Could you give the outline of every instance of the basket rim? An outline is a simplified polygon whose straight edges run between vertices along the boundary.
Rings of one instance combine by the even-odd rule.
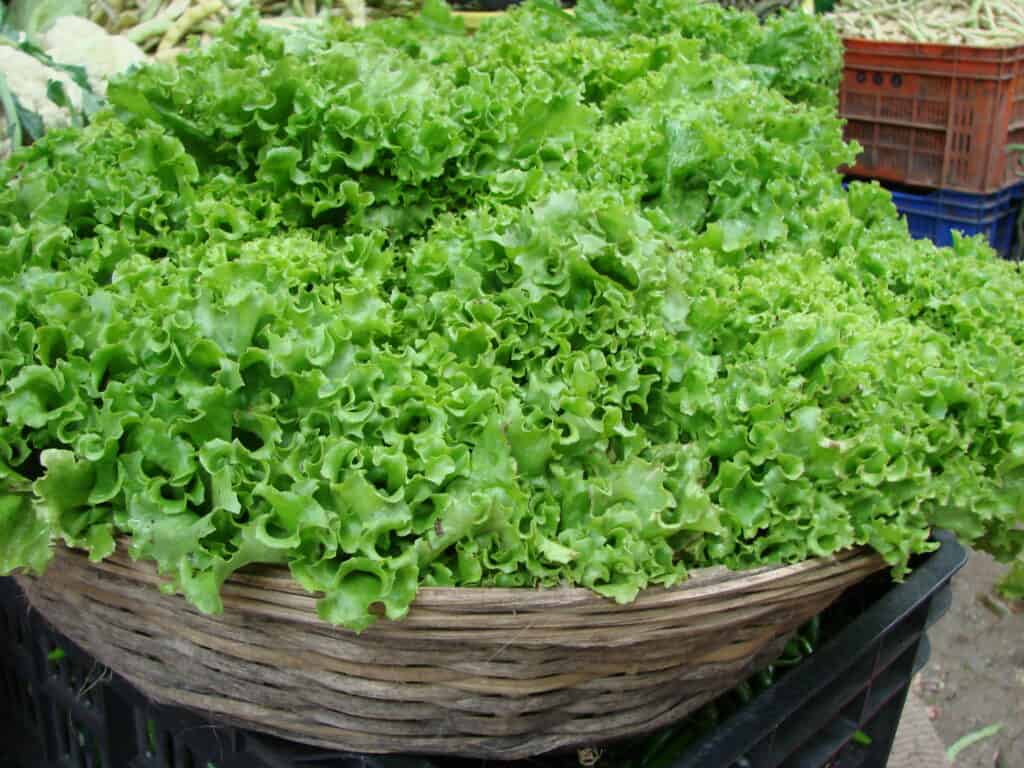
[[[642,612],[707,601],[716,601],[753,591],[796,589],[804,580],[810,585],[828,583],[830,575],[840,579],[851,572],[863,571],[865,575],[885,568],[885,560],[867,546],[859,546],[824,556],[816,556],[794,564],[779,564],[736,570],[720,565],[690,570],[686,579],[672,586],[654,585],[641,590],[631,603],[619,603],[586,587],[568,585],[514,588],[478,586],[444,587],[420,587],[405,618],[383,624],[402,624],[414,614],[481,613],[496,615],[550,612],[600,614]],[[255,564],[233,573],[220,589],[224,607],[253,601],[315,612],[321,594],[308,591],[292,577],[286,565]],[[89,567],[159,587],[170,583],[152,560],[131,558],[127,550],[127,537],[118,537],[116,551],[102,561],[88,561]],[[88,555],[82,550],[57,541],[55,551],[87,561]]]

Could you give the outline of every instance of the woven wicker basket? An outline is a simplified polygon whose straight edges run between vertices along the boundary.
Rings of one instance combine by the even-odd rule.
[[[847,587],[884,566],[876,556],[859,551],[789,566],[734,573],[720,568],[701,570],[679,588],[646,590],[634,603],[622,607],[582,589],[422,589],[406,620],[382,621],[360,635],[325,624],[315,614],[315,601],[279,569],[237,574],[223,589],[225,612],[218,616],[202,615],[179,597],[158,593],[159,578],[150,564],[134,563],[121,553],[98,565],[77,552],[60,549],[43,579],[19,577],[31,604],[58,629],[156,701],[198,709],[226,722],[327,748],[374,753],[412,752],[515,759],[649,731],[675,721],[727,689],[778,653],[790,632],[831,603]]]

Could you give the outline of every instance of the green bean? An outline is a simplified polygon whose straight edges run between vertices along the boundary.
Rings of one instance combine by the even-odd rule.
[[[135,27],[139,22],[138,12],[134,10],[128,10],[120,13],[114,25],[114,31],[119,33],[127,29]]]
[[[983,3],[986,20],[988,23],[989,29],[993,30],[997,29],[996,22],[994,16],[993,10],[991,5],[987,3]]]
[[[979,21],[979,16],[982,3],[982,0],[973,0],[970,10],[970,17],[971,23],[977,25]]]
[[[840,34],[878,40],[910,41],[976,45],[991,47],[1024,43],[1024,11],[1017,0],[908,0],[895,2],[891,0],[840,0],[829,17]]]
[[[193,6],[184,12],[166,31],[158,46],[158,54],[163,53],[177,46],[184,36],[209,16],[223,9],[222,0],[201,0],[200,4]]]
[[[157,13],[161,8],[163,0],[149,0],[143,9],[140,18],[140,23],[145,23],[155,17]]]
[[[130,30],[126,31],[123,35],[130,41],[140,44],[149,39],[161,36],[168,30],[173,23],[176,17],[169,15],[161,15],[139,25]]]
[[[1012,5],[1008,5],[1003,9],[1005,14],[1009,16],[1022,26],[1024,26],[1024,9],[1018,8]]]

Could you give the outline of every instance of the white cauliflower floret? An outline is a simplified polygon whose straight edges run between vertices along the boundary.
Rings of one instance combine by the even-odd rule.
[[[42,46],[53,60],[61,64],[85,67],[92,91],[105,97],[108,78],[125,71],[133,65],[145,62],[147,58],[143,51],[134,43],[122,36],[109,34],[106,30],[87,19],[76,16],[61,16],[41,38]]]
[[[82,90],[66,73],[48,67],[32,56],[10,46],[0,45],[0,71],[3,75],[11,93],[25,110],[38,115],[47,129],[65,126],[71,123],[71,113],[53,102],[46,94],[50,81],[57,81],[61,83],[73,109],[79,112],[82,102]]]

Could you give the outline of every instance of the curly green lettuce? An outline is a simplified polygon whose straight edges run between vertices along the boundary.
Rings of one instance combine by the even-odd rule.
[[[977,239],[942,249],[911,239],[883,189],[859,183],[844,191],[835,168],[853,159],[828,95],[839,63],[836,41],[816,20],[793,13],[768,22],[688,0],[652,0],[625,8],[592,0],[571,17],[548,1],[530,4],[468,37],[442,6],[429,2],[418,19],[383,21],[359,31],[336,25],[297,41],[241,16],[210,49],[185,54],[177,68],[153,65],[110,84],[111,107],[87,127],[53,132],[2,166],[0,196],[0,572],[43,569],[57,539],[104,559],[121,539],[204,612],[221,610],[220,587],[232,573],[252,563],[280,564],[319,599],[321,617],[356,630],[405,615],[421,585],[538,587],[572,583],[625,603],[649,586],[678,584],[694,568],[792,563],[863,544],[882,554],[899,578],[937,525],[1017,566],[1024,545],[1024,292],[1017,264],[1001,262]]]

